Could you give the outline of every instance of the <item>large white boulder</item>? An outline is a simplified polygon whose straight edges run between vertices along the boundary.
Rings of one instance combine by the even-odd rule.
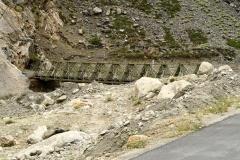
[[[169,84],[162,87],[160,92],[157,97],[157,99],[169,99],[167,98],[171,99],[175,97],[174,96],[178,93],[182,91],[187,87],[191,86],[193,85],[189,82],[184,80],[179,80],[181,81],[175,81]]]
[[[135,82],[134,89],[135,87],[135,95],[137,98],[141,98],[147,95],[150,91],[159,90],[160,90],[160,89],[163,85],[158,79],[154,78],[147,77],[143,77],[141,78]]]
[[[61,148],[68,144],[75,143],[82,147],[80,151],[79,149],[79,153],[82,154],[86,148],[88,148],[92,142],[93,141],[91,136],[83,132],[75,131],[68,131],[70,132],[66,132],[54,135],[51,137],[47,139],[33,145],[21,151],[14,156],[13,159],[23,160],[31,158],[34,158],[30,155],[35,155],[44,158],[48,154],[55,151],[56,148]],[[40,153],[40,155],[39,155],[35,153]]]
[[[211,74],[214,69],[213,65],[211,63],[207,62],[202,62],[200,66],[198,71],[198,75],[200,75],[207,74],[207,75]]]

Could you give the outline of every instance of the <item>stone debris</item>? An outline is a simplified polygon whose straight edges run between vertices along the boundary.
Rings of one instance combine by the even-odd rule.
[[[4,147],[11,147],[15,145],[16,143],[16,142],[12,135],[7,135],[5,136],[1,136],[0,141],[1,146]]]
[[[174,98],[176,94],[180,93],[182,91],[187,87],[192,86],[192,84],[191,83],[184,80],[179,80],[181,81],[175,81],[171,83],[169,83],[169,84],[162,87],[160,92],[158,96],[157,95],[157,99],[161,100],[162,99],[170,98],[170,99]]]
[[[81,150],[78,151],[81,153],[83,153],[86,148],[92,143],[92,141],[91,137],[87,134],[83,132],[75,131],[70,131],[68,132],[67,132],[55,135],[47,139],[33,145],[21,151],[14,156],[14,159],[17,159],[22,160],[32,158],[36,156],[37,157],[44,157],[48,154],[54,152],[56,149],[56,147],[61,148],[69,144],[74,143],[79,144],[77,145],[81,146]]]
[[[32,134],[28,137],[27,142],[30,144],[34,144],[39,142],[43,140],[43,136],[44,134],[47,130],[47,126],[41,126],[36,129],[38,130],[35,130],[33,134]]]

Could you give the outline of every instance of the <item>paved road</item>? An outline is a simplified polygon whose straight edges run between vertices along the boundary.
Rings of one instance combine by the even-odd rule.
[[[240,114],[237,114],[222,121],[204,128],[200,130],[185,137],[179,139],[160,147],[145,153],[130,160],[240,160]]]

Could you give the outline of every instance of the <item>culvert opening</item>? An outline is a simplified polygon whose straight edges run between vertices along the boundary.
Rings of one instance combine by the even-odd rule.
[[[37,79],[29,79],[30,83],[29,89],[35,92],[50,92],[55,90],[55,89],[60,87],[60,83],[61,82],[52,80],[46,81],[45,81]]]

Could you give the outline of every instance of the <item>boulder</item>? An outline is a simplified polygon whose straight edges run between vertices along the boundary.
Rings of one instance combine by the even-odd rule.
[[[51,105],[55,103],[56,102],[45,94],[44,95],[45,98],[41,104],[47,106],[47,105]]]
[[[166,99],[170,98],[171,99],[175,97],[175,98],[179,98],[174,96],[178,95],[177,94],[181,92],[188,87],[192,87],[192,84],[190,82],[183,80],[179,80],[181,81],[175,81],[169,84],[162,87],[160,92],[157,97],[157,99]]]
[[[27,142],[30,144],[34,144],[39,142],[43,140],[43,136],[46,131],[47,131],[47,127],[45,126],[41,126],[36,129],[38,130],[35,130],[33,134],[32,134],[28,137]]]
[[[88,106],[86,105],[91,106],[93,106],[93,103],[89,102],[85,102],[78,98],[79,99],[74,99],[69,102],[65,104],[64,103],[64,107],[71,107],[78,108],[84,106]]]
[[[198,71],[198,75],[200,75],[207,74],[207,75],[211,74],[214,69],[213,65],[211,63],[207,62],[202,62],[200,66]]]
[[[158,79],[154,78],[147,77],[143,77],[141,78],[135,82],[134,89],[135,87],[135,95],[137,98],[141,98],[145,96],[151,91],[160,90],[160,89],[163,85]]]
[[[143,148],[147,145],[148,141],[148,137],[144,135],[134,135],[130,136],[127,142],[127,147],[130,148]]]
[[[29,106],[36,112],[44,112],[46,107],[46,106],[42,104],[37,104],[33,103]]]
[[[217,70],[217,72],[232,72],[233,71],[230,66],[226,65],[222,65],[224,66],[220,66]]]
[[[16,143],[13,137],[14,136],[8,135],[6,136],[2,136],[0,139],[0,143],[2,147],[10,147],[15,145]]]
[[[63,95],[57,99],[56,102],[59,103],[60,103],[67,99],[67,96],[65,95]]]
[[[58,134],[57,134],[47,139],[33,145],[21,151],[14,156],[13,159],[17,159],[21,160],[28,159],[31,157],[31,159],[34,158],[32,155],[35,155],[40,157],[44,159],[45,156],[50,153],[55,151],[55,149],[63,148],[63,147],[72,143],[78,144],[78,146],[81,146],[81,150],[78,151],[80,152],[78,153],[83,154],[84,150],[89,147],[92,142],[93,141],[91,136],[83,132],[75,131],[68,131],[70,132],[66,132]]]
[[[102,9],[101,9],[97,7],[96,6],[93,10],[94,14],[101,14],[102,13]]]

